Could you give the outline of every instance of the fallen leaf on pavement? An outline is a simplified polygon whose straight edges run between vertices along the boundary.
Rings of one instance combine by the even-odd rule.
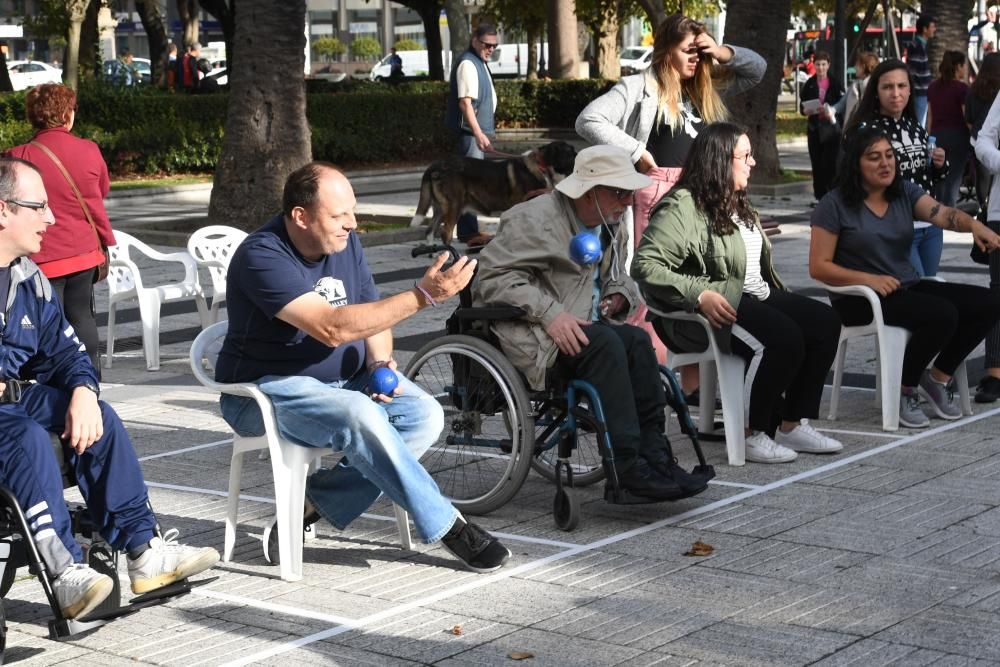
[[[515,651],[508,654],[508,658],[515,660],[523,660],[533,658],[534,654],[530,652],[522,651]]]
[[[463,630],[462,625],[456,625],[451,629],[451,633],[456,636],[460,636],[463,634]]]
[[[714,552],[714,547],[699,540],[693,543],[689,551],[684,553],[685,556],[708,556]]]

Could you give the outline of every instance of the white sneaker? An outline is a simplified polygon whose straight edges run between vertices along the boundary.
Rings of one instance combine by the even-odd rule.
[[[759,463],[783,463],[792,461],[797,458],[797,453],[774,442],[766,433],[758,431],[745,438],[746,446],[745,457],[747,461]]]
[[[838,441],[822,434],[809,424],[808,419],[802,419],[799,424],[788,433],[784,433],[780,429],[776,432],[775,443],[785,446],[797,452],[820,454],[834,453],[843,450],[843,445]]]
[[[53,590],[63,616],[68,619],[73,619],[85,616],[93,611],[110,595],[113,590],[114,584],[111,578],[94,570],[85,564],[73,564],[52,582]]]
[[[179,533],[175,528],[164,533],[163,540],[155,536],[150,542],[149,548],[137,559],[128,558],[128,568],[132,591],[137,594],[142,594],[161,588],[177,581],[197,574],[209,568],[220,560],[219,553],[212,547],[199,548],[183,545],[176,542],[176,538]]]

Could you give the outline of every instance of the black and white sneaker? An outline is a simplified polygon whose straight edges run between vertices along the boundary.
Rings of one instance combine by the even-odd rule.
[[[277,516],[268,523],[264,529],[262,541],[265,561],[270,565],[280,565],[278,533],[277,528]],[[307,504],[304,514],[303,525],[303,531],[312,530],[316,530],[311,527],[321,518],[317,511]]]
[[[441,540],[442,546],[464,563],[467,568],[478,573],[486,573],[495,571],[501,568],[511,556],[511,552],[497,539],[478,526],[459,517],[446,535]]]

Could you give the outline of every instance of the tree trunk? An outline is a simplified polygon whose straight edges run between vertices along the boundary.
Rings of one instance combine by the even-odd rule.
[[[728,105],[732,120],[747,127],[757,165],[753,172],[753,181],[758,182],[776,182],[780,175],[780,165],[776,143],[775,122],[778,96],[780,92],[785,43],[785,29],[791,10],[791,0],[774,0],[764,3],[753,0],[732,0],[727,4],[726,31],[726,43],[750,48],[759,53],[767,62],[767,69],[761,84],[728,101]]]
[[[288,174],[311,160],[311,135],[306,116],[306,99],[303,72],[305,61],[305,38],[304,31],[306,0],[240,0],[240,8],[235,18],[234,55],[240,66],[230,70],[229,83],[231,89],[222,152],[215,174],[208,216],[216,224],[224,224],[248,230],[256,228],[280,211],[283,186]]]
[[[539,60],[538,45],[541,41],[541,33],[530,26],[526,31],[526,37],[528,45],[527,54],[528,60],[526,70],[526,78],[529,80],[538,80],[538,64]]]
[[[227,68],[232,68],[233,56],[233,42],[235,27],[235,0],[199,0],[200,6],[211,15],[220,23],[223,33],[225,42],[226,58]]]
[[[13,88],[9,73],[7,66],[6,53],[2,50],[0,50],[0,92],[12,92]]]
[[[67,33],[67,49],[65,63],[64,80],[67,86],[74,90],[78,89],[79,76],[80,42],[83,21],[86,15],[90,0],[68,0],[67,5],[67,11],[69,18],[69,25]]]
[[[199,41],[199,23],[198,19],[199,7],[197,0],[177,0],[177,4],[178,14],[183,27],[183,46],[186,47]],[[182,57],[183,53],[179,52],[177,57]]]
[[[417,10],[422,20],[427,43],[428,59],[428,75],[431,80],[444,80],[444,70],[441,52],[443,47],[439,25],[439,13],[440,9],[438,5],[434,4],[430,6],[423,6]]]
[[[98,21],[98,15],[102,5],[101,0],[90,0],[81,28],[78,62],[78,80],[82,81],[94,79],[100,71],[103,63],[103,55],[101,51]]]
[[[936,76],[941,59],[946,50],[955,50],[967,54],[968,36],[967,21],[970,17],[969,4],[954,0],[923,0],[922,5],[923,12],[934,17],[937,27],[935,38],[931,40],[928,46],[928,57],[931,70]]]
[[[659,24],[665,19],[667,15],[664,9],[664,4],[663,0],[636,0],[645,13],[654,33]]]
[[[548,69],[550,77],[554,79],[574,79],[579,77],[579,58],[577,24],[577,20],[574,3],[561,0],[547,0],[548,6],[549,28],[549,48]]]
[[[594,42],[596,46],[595,58],[598,77],[607,80],[617,81],[621,76],[621,70],[617,43],[619,27],[617,10],[605,14],[604,20],[599,30],[594,35]]]
[[[151,84],[162,87],[166,87],[166,76],[163,70],[167,44],[167,33],[160,7],[159,2],[144,0],[135,0],[135,7],[148,38],[151,69]]]
[[[471,34],[465,12],[465,5],[464,0],[445,0],[444,4],[447,17],[450,39],[450,49],[452,57],[452,63],[456,62],[469,45],[471,38]]]

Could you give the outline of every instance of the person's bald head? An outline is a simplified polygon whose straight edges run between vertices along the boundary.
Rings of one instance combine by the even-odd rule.
[[[345,175],[335,166],[326,162],[316,161],[307,164],[293,172],[286,181],[283,194],[283,212],[290,237],[303,256],[311,260],[344,250],[347,246],[351,232],[358,226],[353,212],[357,204],[353,189]]]

